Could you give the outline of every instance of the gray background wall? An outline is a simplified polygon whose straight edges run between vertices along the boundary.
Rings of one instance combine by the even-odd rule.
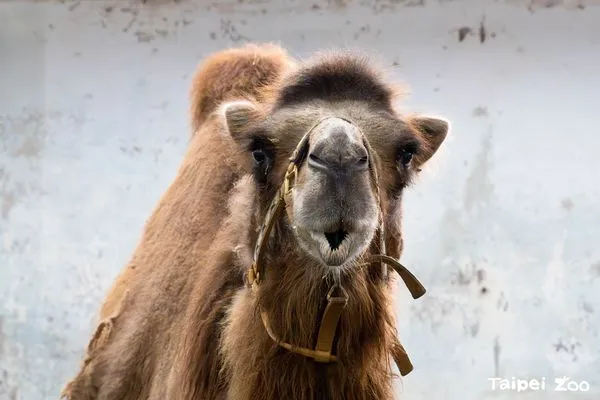
[[[322,48],[347,46],[365,49],[386,62],[395,76],[410,85],[412,94],[405,104],[408,109],[446,115],[454,124],[442,154],[405,198],[406,250],[403,259],[427,285],[428,295],[414,302],[401,287],[398,291],[399,330],[417,368],[397,385],[400,398],[411,399],[599,399],[600,390],[600,246],[598,242],[600,179],[598,109],[600,102],[600,11],[596,1],[378,0],[296,1],[289,0],[205,1],[148,1],[146,5],[117,1],[5,1],[0,2],[0,399],[53,399],[78,366],[104,293],[133,250],[146,218],[175,173],[188,140],[187,101],[190,77],[198,61],[210,52],[249,41],[277,40],[300,58]],[[547,378],[546,392],[492,391],[489,377]],[[589,382],[590,392],[553,393],[555,376]]]

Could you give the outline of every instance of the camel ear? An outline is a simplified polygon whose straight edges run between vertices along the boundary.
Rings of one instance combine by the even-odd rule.
[[[447,136],[450,129],[450,122],[446,119],[439,117],[422,115],[411,117],[411,123],[419,132],[426,144],[420,153],[416,158],[417,163],[419,166],[425,163],[436,153]]]
[[[243,134],[248,131],[249,126],[255,122],[260,118],[261,114],[259,107],[255,104],[246,100],[239,100],[225,103],[221,107],[221,113],[224,118],[226,127],[228,132],[235,141],[242,139],[245,135]]]

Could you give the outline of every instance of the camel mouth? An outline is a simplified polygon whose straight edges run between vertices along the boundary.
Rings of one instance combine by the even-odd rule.
[[[334,223],[325,225],[309,226],[300,223],[292,224],[294,234],[298,241],[298,244],[304,252],[324,267],[329,268],[350,268],[355,265],[354,261],[363,253],[365,252],[372,240],[375,230],[372,221],[354,221],[350,224]]]
[[[340,229],[332,232],[327,232],[311,231],[310,235],[312,246],[316,251],[317,258],[325,265],[331,267],[336,267],[344,265],[349,259],[354,247],[354,234]]]
[[[332,251],[336,251],[346,238],[348,236],[348,232],[345,231],[341,229],[336,230],[338,231],[330,232],[324,232],[324,235]]]

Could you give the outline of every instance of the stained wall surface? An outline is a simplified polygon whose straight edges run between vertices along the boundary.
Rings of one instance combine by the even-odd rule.
[[[175,173],[188,141],[187,100],[191,74],[199,60],[210,52],[251,41],[277,41],[301,58],[316,50],[342,46],[367,50],[387,65],[394,76],[412,87],[406,108],[443,115],[452,121],[452,132],[440,156],[405,197],[405,252],[402,259],[425,283],[429,294],[415,302],[400,287],[397,294],[400,332],[416,370],[397,384],[398,398],[423,400],[544,399],[600,399],[600,246],[598,242],[600,223],[600,136],[597,126],[600,100],[600,10],[595,1],[381,0],[309,1],[275,0],[219,1],[149,1],[137,5],[126,1],[0,1],[0,399],[56,399],[63,384],[77,369],[104,293],[135,247],[144,222]],[[546,390],[524,392],[492,390],[492,377],[546,380]],[[554,392],[554,378],[567,376],[581,387],[586,392]]]

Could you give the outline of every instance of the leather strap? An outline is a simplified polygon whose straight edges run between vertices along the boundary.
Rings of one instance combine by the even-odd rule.
[[[286,196],[290,194],[295,182],[297,175],[298,167],[304,159],[310,135],[316,126],[326,119],[332,117],[325,117],[317,121],[307,132],[301,139],[290,157],[290,161],[284,177],[284,181],[278,190],[276,195],[271,202],[265,216],[265,221],[261,227],[259,233],[255,246],[254,252],[253,263],[247,273],[247,279],[250,286],[254,288],[264,277],[264,270],[261,258],[265,251],[269,236],[276,222],[285,208],[286,204]]]
[[[311,358],[320,363],[328,363],[337,362],[337,357],[333,354],[333,344],[335,337],[337,326],[343,310],[347,306],[348,296],[343,288],[334,286],[329,292],[327,298],[328,303],[325,310],[322,318],[315,348],[311,349],[300,347],[282,341],[273,331],[270,325],[268,315],[265,310],[261,310],[261,318],[266,331],[272,340],[280,346],[292,352]],[[336,288],[340,288],[341,296],[332,296],[333,293]]]
[[[332,363],[337,362],[337,356],[332,353],[333,342],[335,335],[339,318],[346,304],[343,302],[334,301],[329,303],[324,313],[320,328],[316,346],[314,350],[297,346],[284,342],[277,337],[272,330],[269,321],[267,313],[261,310],[261,318],[266,331],[272,340],[278,345],[291,352],[313,359],[317,362],[324,363]],[[393,337],[393,342],[390,351],[393,359],[402,377],[408,375],[414,368],[406,351],[399,341],[397,337]]]
[[[379,181],[376,165],[375,166],[376,161],[373,156],[375,153],[366,137],[363,136],[363,142],[369,155],[369,167],[372,178],[371,182],[373,186],[377,204],[379,205],[379,222],[377,231],[378,243],[379,247],[378,252],[380,254],[387,254],[385,239],[385,225],[382,210],[382,203],[380,194]],[[376,260],[372,261],[379,265],[383,279],[388,280],[388,269],[386,263]]]
[[[338,323],[342,313],[348,302],[348,296],[345,290],[340,286],[333,286],[330,290],[327,296],[328,303],[325,310],[322,318],[315,349],[316,354],[315,361],[325,363],[331,362],[333,346]],[[340,291],[341,296],[333,297],[332,295],[336,288]]]
[[[405,376],[413,370],[413,366],[411,362],[407,353],[402,345],[396,337],[393,338],[394,342],[392,345],[391,353],[394,360],[400,372],[401,376]]]
[[[278,193],[278,196],[272,201],[266,214],[265,223],[259,233],[257,243],[255,249],[254,261],[248,271],[247,279],[252,288],[256,290],[258,285],[263,277],[263,270],[261,257],[265,249],[268,242],[267,238],[268,238],[275,224],[275,222],[279,217],[285,207],[285,202],[282,193]]]
[[[368,258],[369,262],[373,262],[376,261],[384,263],[392,267],[398,274],[400,276],[410,292],[414,300],[422,297],[426,293],[426,289],[414,275],[404,266],[400,262],[394,258],[386,255],[380,254],[376,254],[378,255],[373,255]]]

